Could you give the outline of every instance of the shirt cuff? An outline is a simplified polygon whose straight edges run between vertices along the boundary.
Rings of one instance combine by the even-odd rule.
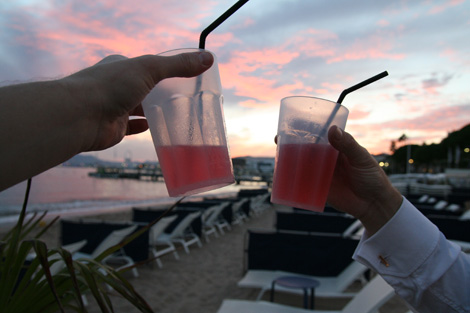
[[[440,233],[437,227],[433,224],[405,198],[401,206],[392,218],[378,231],[370,237],[367,237],[366,232],[361,239],[355,252],[353,258],[358,261],[373,269],[380,274],[387,274],[402,277],[407,277],[419,267],[429,256],[435,248],[439,239]]]

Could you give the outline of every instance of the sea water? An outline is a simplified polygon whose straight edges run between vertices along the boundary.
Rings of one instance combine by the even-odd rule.
[[[59,166],[33,177],[29,196],[27,212],[39,212],[48,211],[48,216],[59,215],[77,215],[93,213],[100,213],[127,209],[133,206],[147,206],[161,204],[172,204],[181,198],[170,198],[163,182],[146,180],[128,179],[100,178],[88,176],[90,172],[95,172],[95,168],[79,168]],[[26,189],[26,182],[22,182],[10,188],[0,192],[0,224],[7,221],[16,220],[22,206]],[[223,195],[234,195],[241,187],[232,185],[210,192],[210,194]],[[205,193],[193,197],[201,197]]]

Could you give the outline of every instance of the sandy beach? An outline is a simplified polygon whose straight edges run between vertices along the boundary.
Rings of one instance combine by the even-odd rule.
[[[127,274],[129,281],[156,312],[167,313],[187,313],[201,312],[216,313],[224,299],[246,299],[255,300],[259,290],[246,289],[237,287],[237,283],[243,275],[244,237],[248,228],[255,228],[272,229],[274,224],[274,213],[277,208],[273,207],[259,216],[250,218],[245,224],[232,226],[232,230],[217,238],[210,236],[210,242],[203,241],[203,247],[191,246],[189,255],[180,249],[180,260],[175,260],[172,254],[161,257],[163,268],[159,269],[155,262],[138,266],[139,277],[135,278]],[[83,217],[97,219],[98,218],[110,221],[131,221],[131,209],[116,213]],[[407,312],[407,308],[399,298],[395,297],[383,306],[380,312],[385,313],[398,313]],[[315,308],[324,310],[333,309],[341,309],[347,301],[317,298]],[[42,238],[51,248],[59,245],[60,231],[59,223],[56,223]],[[112,299],[115,311],[124,313],[139,312],[134,307],[118,296],[113,295]],[[302,297],[293,295],[276,294],[276,302],[302,307]],[[89,312],[96,313],[101,311],[90,296],[88,296],[89,303],[88,308]],[[268,300],[268,293],[264,299]]]

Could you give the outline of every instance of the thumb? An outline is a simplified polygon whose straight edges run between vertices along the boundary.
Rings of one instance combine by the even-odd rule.
[[[172,56],[157,56],[156,69],[154,72],[159,77],[154,77],[156,82],[166,78],[175,77],[193,77],[199,75],[211,67],[214,62],[214,56],[210,52],[204,51],[199,52],[185,53]]]
[[[329,141],[332,146],[348,158],[350,163],[355,164],[361,164],[368,163],[372,157],[368,151],[364,147],[360,146],[354,138],[348,133],[342,130],[335,125],[329,129],[328,136]]]

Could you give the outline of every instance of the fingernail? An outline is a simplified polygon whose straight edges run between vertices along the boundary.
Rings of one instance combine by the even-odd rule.
[[[201,52],[199,55],[199,59],[202,65],[203,65],[207,67],[211,65],[212,65],[212,55],[208,52]]]

